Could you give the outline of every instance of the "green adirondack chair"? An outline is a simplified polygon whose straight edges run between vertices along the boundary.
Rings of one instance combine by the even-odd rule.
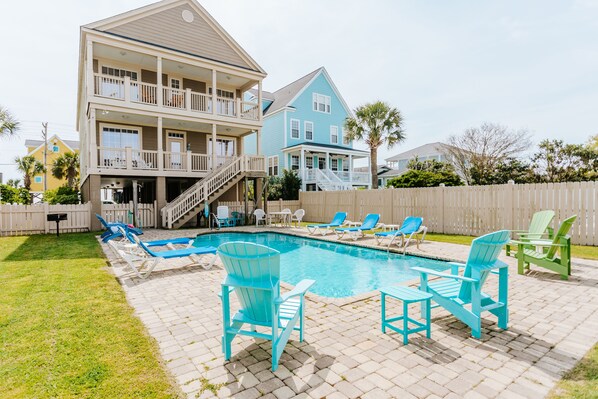
[[[531,220],[528,230],[515,230],[511,233],[518,235],[518,241],[528,241],[530,240],[547,238],[551,239],[553,236],[553,231],[549,226],[555,216],[555,212],[551,210],[545,210],[534,213]],[[507,256],[511,256],[511,246],[514,243],[508,243],[505,248]]]
[[[223,334],[222,345],[226,361],[231,358],[231,343],[236,335],[246,335],[272,341],[272,372],[277,369],[279,359],[293,331],[298,329],[300,341],[303,341],[304,319],[304,295],[315,282],[314,280],[301,280],[292,291],[280,295],[280,256],[278,251],[262,245],[242,242],[229,242],[219,246],[218,252],[228,276],[222,283]],[[231,319],[230,314],[230,294],[234,291],[240,303],[240,308]],[[256,325],[270,329],[269,333],[257,332]],[[249,325],[250,329],[242,329],[245,324]]]
[[[517,256],[518,262],[518,273],[521,274],[530,269],[530,264],[534,264],[541,267],[551,270],[560,274],[562,279],[567,280],[571,272],[571,240],[568,234],[578,215],[574,215],[564,220],[552,240],[539,240],[519,241],[515,242],[518,246]],[[530,244],[536,247],[545,247],[549,250],[545,252],[539,252],[534,249],[529,248]]]
[[[451,274],[444,273],[429,269],[416,267],[411,269],[420,273],[420,290],[433,294],[431,299],[438,304],[432,307],[441,306],[470,327],[474,338],[481,339],[481,328],[482,312],[488,311],[498,317],[498,326],[503,329],[507,329],[508,321],[508,265],[497,259],[503,246],[509,241],[510,231],[502,230],[479,237],[473,240],[467,262],[463,264],[451,262]],[[498,300],[494,299],[481,290],[490,273],[497,273],[499,277],[498,286]],[[428,275],[441,277],[433,282],[428,282]],[[422,303],[422,318],[427,313],[427,305]],[[463,275],[459,275],[459,268],[464,268]]]

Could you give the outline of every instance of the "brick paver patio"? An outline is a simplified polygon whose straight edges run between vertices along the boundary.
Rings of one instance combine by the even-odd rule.
[[[326,301],[312,295],[308,297],[306,315],[307,322],[305,341],[300,343],[292,336],[276,372],[271,373],[270,342],[244,337],[234,339],[232,361],[224,362],[220,344],[221,326],[221,310],[218,295],[224,272],[219,262],[209,272],[200,267],[182,267],[185,261],[166,261],[146,280],[136,279],[118,262],[108,246],[103,245],[131,305],[158,343],[164,361],[184,393],[190,397],[283,398],[299,397],[310,398],[536,398],[545,396],[565,372],[573,367],[598,339],[598,262],[574,259],[573,274],[569,281],[562,281],[554,274],[537,268],[528,276],[517,275],[514,259],[503,257],[510,265],[510,330],[500,331],[491,315],[485,320],[482,341],[471,338],[468,328],[443,309],[432,309],[432,339],[416,334],[412,335],[407,346],[402,346],[402,336],[393,332],[383,335],[380,329],[380,296],[376,294],[365,295],[356,301]],[[418,252],[412,245],[411,251],[423,254],[465,261],[469,247],[452,244],[424,242]],[[149,230],[143,237],[147,240],[171,237],[191,237],[204,230],[185,230],[171,231]],[[397,303],[390,301],[388,312],[400,313]],[[373,237],[361,240],[361,244],[374,245]],[[301,229],[284,229],[295,234],[307,234]]]

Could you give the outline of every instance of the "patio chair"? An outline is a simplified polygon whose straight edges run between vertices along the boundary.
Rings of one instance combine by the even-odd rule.
[[[405,252],[407,246],[414,235],[416,236],[415,240],[417,248],[419,248],[419,243],[424,240],[427,229],[428,228],[422,225],[423,221],[423,217],[417,217],[409,216],[404,221],[399,229],[390,231],[378,232],[374,234],[378,245],[382,245],[385,239],[389,240],[387,247],[388,250],[398,237],[400,237],[400,243],[399,247]],[[417,237],[421,233],[422,233],[422,237],[420,241]]]
[[[574,215],[564,220],[552,240],[536,240],[516,241],[512,242],[518,245],[516,256],[518,260],[518,274],[524,274],[525,269],[530,270],[530,264],[534,264],[560,274],[562,279],[567,280],[569,275],[571,275],[571,240],[568,234],[578,215]],[[529,248],[530,245],[537,247],[539,246],[548,248],[548,250],[544,253]],[[558,251],[560,256],[556,256]]]
[[[545,210],[534,213],[531,220],[528,230],[513,230],[512,233],[516,234],[518,237],[517,241],[527,241],[547,238],[552,240],[553,236],[553,230],[549,226],[555,216],[555,212],[551,210]],[[510,242],[505,247],[507,256],[511,256],[511,245],[518,245],[515,243]],[[533,245],[528,248],[533,249]]]
[[[333,228],[339,227],[344,223],[347,216],[347,212],[337,212],[329,224],[320,224],[310,225],[306,226],[307,230],[311,236],[317,232],[323,236],[331,232]]]
[[[230,217],[229,216],[229,210],[228,206],[218,206],[217,209],[217,214],[216,216],[219,227],[233,227],[235,226],[234,219]]]
[[[295,211],[291,217],[291,223],[293,223],[294,222],[296,227],[299,227],[302,220],[305,215],[305,210],[303,209],[299,209]]]
[[[222,346],[225,360],[229,360],[231,356],[231,344],[236,335],[245,335],[272,341],[272,372],[277,369],[280,357],[293,331],[299,331],[299,341],[303,342],[304,322],[304,295],[315,282],[314,280],[301,280],[292,291],[280,295],[280,253],[268,247],[251,243],[232,242],[219,245],[218,250],[227,274],[222,284],[221,298],[222,302],[223,322]],[[241,307],[231,318],[230,295],[234,291]],[[264,327],[270,331],[263,333],[257,331],[256,326]],[[249,324],[249,329],[242,329],[245,324]]]
[[[338,239],[342,239],[346,233],[355,241],[360,238],[365,236],[364,233],[366,231],[370,231],[374,229],[378,223],[380,216],[379,214],[368,214],[364,219],[363,223],[357,227],[353,227],[337,228],[334,230],[336,234]]]
[[[240,212],[234,211],[231,214],[234,221],[234,225],[237,226],[239,226],[244,225],[245,221],[244,220],[244,214]]]
[[[415,267],[411,269],[420,273],[420,290],[432,294],[432,301],[444,308],[472,329],[472,337],[481,339],[481,327],[482,313],[488,311],[498,317],[498,326],[502,329],[507,329],[508,321],[508,265],[498,259],[501,249],[509,240],[509,230],[502,230],[473,239],[468,259],[465,264],[450,262],[451,274],[441,272],[425,268]],[[498,301],[482,291],[484,284],[491,273],[498,273]],[[428,276],[441,277],[433,282],[428,282]],[[427,304],[422,304],[422,316],[426,314]],[[459,275],[459,269],[464,268],[463,275]]]
[[[259,209],[255,209],[253,213],[254,214],[256,223],[256,227],[258,226],[261,221],[262,223],[263,221],[264,225],[269,224],[269,218],[263,210],[258,208]]]
[[[100,214],[94,214],[101,223],[104,228],[107,230],[101,234],[102,242],[106,243],[115,238],[123,237],[121,230],[117,227],[122,227],[123,231],[131,232],[137,235],[142,235],[143,231],[131,225],[120,222],[116,222],[108,223]]]
[[[213,265],[217,257],[217,249],[211,246],[203,247],[191,247],[183,249],[172,249],[164,251],[153,251],[147,246],[133,233],[128,233],[119,226],[118,228],[123,230],[120,232],[135,244],[135,248],[122,248],[114,247],[121,258],[139,278],[145,279],[149,276],[156,266],[166,259],[183,258],[188,258],[192,261],[186,266],[201,265],[205,270],[209,270]],[[200,256],[209,254],[214,255],[208,263],[201,263]]]

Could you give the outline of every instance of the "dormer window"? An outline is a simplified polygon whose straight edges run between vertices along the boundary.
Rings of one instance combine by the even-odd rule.
[[[313,110],[317,112],[327,113],[330,114],[331,112],[331,97],[316,93],[313,93]]]

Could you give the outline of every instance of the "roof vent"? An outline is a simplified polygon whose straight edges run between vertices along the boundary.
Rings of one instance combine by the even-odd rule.
[[[193,13],[189,10],[183,10],[182,13],[182,17],[184,21],[188,23],[192,23],[194,19],[194,17]]]

